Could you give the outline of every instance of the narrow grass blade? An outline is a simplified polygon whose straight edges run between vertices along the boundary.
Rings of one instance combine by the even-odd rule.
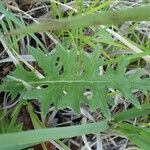
[[[124,121],[124,120],[133,118],[143,116],[150,114],[150,104],[143,104],[142,106],[141,104],[141,109],[136,108],[132,108],[126,111],[124,111],[120,113],[115,115],[114,117],[115,121],[120,122],[120,121]]]
[[[38,129],[30,131],[21,132],[10,134],[1,134],[0,137],[0,150],[3,149],[11,148],[16,150],[20,148],[24,148],[30,145],[30,146],[33,145],[40,143],[44,142],[43,141],[53,140],[65,138],[71,137],[78,136],[85,134],[88,134],[102,132],[108,129],[109,127],[107,123],[108,122],[104,120],[104,121],[96,123],[92,123],[83,125],[80,125],[68,127],[62,127],[47,129]]]
[[[121,123],[120,125],[119,123],[119,127],[116,130],[120,132],[124,135],[128,137],[130,141],[131,140],[134,143],[141,148],[145,150],[149,150],[150,146],[150,129],[148,128],[142,128],[131,125],[127,123]]]
[[[62,19],[50,19],[48,22],[47,20],[38,24],[33,24],[30,26],[18,29],[11,32],[10,34],[20,34],[18,35],[33,33],[37,32],[41,32],[50,30],[51,31],[71,28],[89,26],[104,25],[108,25],[122,23],[126,21],[145,21],[150,19],[150,6],[142,6],[142,7],[123,9],[125,10],[113,11],[107,11],[99,13],[92,14],[84,16],[79,16]]]

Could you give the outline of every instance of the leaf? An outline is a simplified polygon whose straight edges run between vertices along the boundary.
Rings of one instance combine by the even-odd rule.
[[[116,70],[114,70],[111,68],[109,66],[104,77],[103,76],[103,80],[108,82],[108,87],[113,87],[119,90],[125,98],[126,98],[133,104],[138,108],[140,108],[140,104],[139,103],[133,95],[132,92],[133,89],[138,89],[142,91],[150,90],[149,89],[150,83],[150,79],[143,79],[145,80],[140,79],[141,73],[137,72],[138,73],[127,76],[125,74],[125,70],[128,63],[128,61],[124,59],[126,58],[121,57],[119,63],[118,61],[118,66]]]
[[[120,123],[118,128],[114,130],[121,132],[124,135],[128,137],[130,141],[131,140],[134,143],[141,148],[145,150],[149,150],[150,140],[150,129],[148,128],[142,128],[138,127],[125,123]]]
[[[105,29],[101,29],[94,35],[96,39],[97,37],[99,41],[100,39],[100,42],[106,43],[112,45],[116,42],[114,40],[111,36],[111,34],[109,34]]]
[[[109,107],[107,103],[107,99],[109,99],[109,97],[107,95],[107,89],[106,87],[102,87],[100,88],[96,86],[92,88],[93,94],[94,95],[93,98],[90,99],[90,103],[89,104],[92,110],[94,110],[98,108],[99,107],[104,115],[108,120],[111,120]]]
[[[52,84],[50,84],[52,85],[47,88],[43,89],[35,89],[31,91],[29,91],[24,94],[24,98],[27,99],[38,99],[41,103],[41,110],[44,116],[46,116],[47,113],[50,107],[51,106],[49,105],[54,103],[57,108],[58,104],[57,104],[59,100],[60,100],[63,94],[63,93],[61,85],[58,85],[56,88],[56,85]]]
[[[10,129],[10,122],[9,124],[10,119],[7,119],[3,116],[7,115],[5,113],[5,111],[0,110],[0,135],[6,133],[10,133],[22,131],[22,125],[23,127],[22,123],[16,123],[16,121],[13,125],[13,127],[12,125]]]
[[[26,83],[32,80],[33,81],[38,81],[38,79],[33,72],[26,71],[23,67],[19,65],[18,67],[17,65],[15,71],[10,74],[10,76],[14,77],[16,80],[11,80],[13,79],[8,78],[8,75],[7,77],[3,79],[4,83],[5,84],[0,85],[0,91],[3,91],[10,92],[12,99],[14,99],[18,96],[16,95],[23,93],[25,90],[26,92],[24,85],[19,81],[20,79],[24,82],[25,81]],[[17,78],[18,80],[17,82]]]
[[[129,119],[138,117],[143,116],[150,114],[150,104],[143,104],[142,106],[141,104],[141,109],[136,108],[132,108],[130,109],[117,114],[114,116],[115,121],[119,122],[122,121]]]
[[[7,80],[8,84],[13,82],[14,83],[16,82],[18,85],[25,88],[21,90],[24,92],[23,98],[29,100],[38,99],[41,103],[41,109],[44,116],[46,115],[51,104],[53,104],[57,109],[69,107],[73,108],[77,112],[79,113],[81,103],[89,104],[90,108],[93,110],[100,108],[105,117],[109,120],[111,118],[110,114],[109,105],[108,88],[113,88],[119,90],[125,98],[138,108],[140,108],[140,104],[133,95],[132,92],[133,89],[138,89],[144,92],[150,89],[150,79],[140,79],[141,72],[136,72],[138,73],[126,76],[125,72],[127,64],[129,63],[123,56],[118,59],[118,65],[116,69],[113,69],[111,66],[107,67],[106,73],[103,76],[99,75],[99,67],[101,63],[99,56],[98,46],[95,47],[93,53],[89,54],[83,51],[79,51],[76,49],[66,49],[62,46],[57,46],[55,50],[50,54],[45,54],[39,49],[29,47],[29,50],[37,61],[42,70],[45,77],[44,79],[37,79],[34,74],[23,69],[25,68],[16,67],[18,68],[10,75],[28,84],[30,88],[24,87],[23,82],[17,82],[12,79]],[[84,93],[88,90],[92,92],[91,98],[84,96]],[[6,84],[4,82],[0,87]],[[21,93],[20,89],[17,94]],[[18,86],[14,84],[14,88]],[[12,89],[7,90],[12,92]]]
[[[0,2],[0,12],[6,16],[11,20],[13,20],[14,23],[20,26],[22,26],[22,22],[17,18],[16,18],[14,14],[6,10],[3,4],[3,2]]]
[[[4,17],[8,19],[7,20],[14,22],[12,23],[15,24],[18,29],[18,25],[20,27],[25,27],[25,23],[20,20],[11,12],[5,9],[4,4],[3,6],[3,2],[0,2],[0,12],[6,16]],[[36,44],[37,42],[39,46],[40,45],[45,51],[45,48],[41,41],[35,36],[36,35],[31,33],[30,35],[36,42]],[[13,35],[10,37],[12,38],[15,36]],[[0,20],[0,25],[2,23]],[[9,26],[7,24],[6,22],[6,26]],[[14,43],[11,44],[14,45]]]
[[[109,25],[122,23],[126,21],[145,21],[150,19],[150,6],[144,6],[140,7],[134,8],[123,9],[125,10],[111,11],[107,11],[93,14],[82,16],[77,16],[68,18],[60,19],[51,19],[47,21],[44,21],[39,24],[33,24],[30,26],[25,27],[15,30],[11,31],[10,35],[11,34],[15,34],[19,35],[32,33],[46,31],[53,31],[65,29],[70,29],[80,27],[92,26],[103,25]]]
[[[11,146],[11,149],[16,150],[22,149],[33,145],[41,143],[44,141],[49,141],[50,139],[53,140],[67,138],[71,137],[80,136],[84,134],[92,134],[101,132],[106,131],[109,127],[108,123],[105,120],[100,122],[87,124],[74,126],[68,127],[61,127],[46,129],[37,129],[29,131],[15,133],[11,134],[12,133],[6,134],[1,134],[0,137],[0,149],[10,149]]]
[[[30,46],[28,46],[29,51],[36,60],[38,60],[38,63],[39,65],[43,70],[46,75],[49,75],[50,78],[53,74],[59,73],[58,72],[59,67],[58,69],[53,69],[58,66],[56,66],[57,59],[57,55],[56,53],[50,54],[45,55],[40,49],[36,49]]]

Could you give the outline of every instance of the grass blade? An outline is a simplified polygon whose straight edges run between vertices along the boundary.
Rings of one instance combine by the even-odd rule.
[[[1,134],[0,137],[0,149],[4,149],[9,148],[15,149],[24,148],[28,146],[34,145],[40,143],[44,142],[42,141],[47,141],[51,139],[55,140],[58,139],[66,138],[70,137],[79,136],[84,134],[88,134],[102,132],[108,129],[109,127],[107,123],[108,122],[104,120],[104,121],[96,123],[92,123],[83,125],[80,125],[68,127],[62,127],[47,129],[38,129],[30,131],[21,132],[10,134]]]
[[[40,24],[33,24],[30,26],[18,29],[11,32],[10,34],[20,34],[18,35],[33,33],[37,32],[41,32],[50,30],[51,31],[64,29],[68,29],[78,27],[90,26],[103,25],[108,25],[122,23],[126,21],[145,21],[150,19],[150,6],[142,6],[142,7],[123,9],[125,10],[113,11],[107,11],[100,13],[92,14],[84,16],[79,16],[62,19],[52,19],[48,21],[41,22]]]
[[[118,125],[120,126],[116,129],[116,130],[120,132],[129,138],[129,140],[130,140],[134,143],[141,148],[145,150],[149,150],[150,146],[149,148],[150,144],[150,129],[146,128],[144,128],[136,127],[127,123],[122,123]]]
[[[115,121],[120,122],[120,121],[124,121],[124,120],[133,118],[143,116],[150,114],[150,104],[143,104],[142,106],[141,104],[141,109],[136,108],[132,108],[126,111],[124,111],[120,113],[115,115],[114,117]]]

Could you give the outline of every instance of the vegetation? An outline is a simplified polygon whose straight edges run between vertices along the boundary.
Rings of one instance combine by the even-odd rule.
[[[150,87],[150,72],[149,68],[150,62],[150,32],[149,28],[150,12],[150,6],[149,1],[135,3],[107,0],[101,1],[97,0],[91,1],[86,1],[80,0],[59,2],[54,0],[31,0],[17,1],[0,1],[0,27],[1,58],[0,63],[2,70],[0,90],[1,91],[0,108],[0,150],[42,149],[46,150],[61,149],[67,150],[72,149],[96,149],[100,150],[105,149],[128,149],[128,148],[149,150],[150,140],[149,118],[150,110],[150,97],[149,93]]]

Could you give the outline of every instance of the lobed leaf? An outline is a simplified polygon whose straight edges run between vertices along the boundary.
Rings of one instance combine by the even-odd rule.
[[[150,79],[140,79],[141,73],[134,74],[126,76],[125,72],[126,68],[129,62],[123,57],[120,58],[116,69],[113,69],[110,65],[107,69],[104,75],[99,75],[99,67],[101,63],[99,56],[98,46],[94,49],[93,53],[89,54],[83,51],[79,51],[75,49],[66,49],[61,46],[57,46],[55,51],[50,54],[44,54],[40,49],[36,49],[32,47],[28,47],[30,52],[37,61],[42,70],[45,77],[44,79],[37,79],[33,73],[27,71],[19,66],[17,68],[11,75],[11,76],[27,83],[31,88],[24,88],[23,82],[15,81],[12,79],[5,79],[8,84],[5,85],[5,82],[0,86],[1,90],[13,92],[13,90],[9,88],[9,82],[11,85],[13,82],[15,88],[18,86],[23,87],[19,89],[18,94],[23,90],[24,92],[23,98],[28,100],[37,99],[41,102],[41,108],[43,115],[46,115],[51,104],[53,104],[57,109],[68,107],[72,108],[79,113],[81,103],[89,104],[90,108],[93,110],[100,108],[105,117],[109,120],[111,119],[109,107],[109,101],[110,97],[108,97],[108,89],[113,88],[119,90],[125,98],[138,108],[140,108],[140,104],[133,95],[132,92],[133,89],[138,89],[145,92],[150,89]],[[92,93],[90,97],[84,94],[87,90]],[[15,82],[18,84],[14,84]]]

